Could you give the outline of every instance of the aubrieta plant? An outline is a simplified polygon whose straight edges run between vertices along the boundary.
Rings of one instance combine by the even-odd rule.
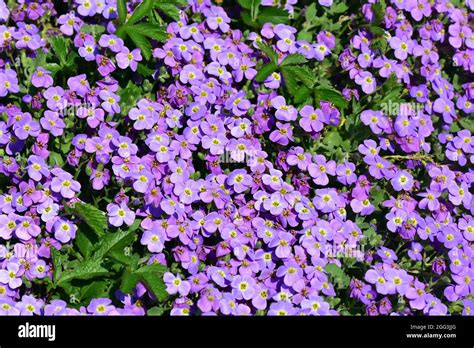
[[[58,1],[0,0],[0,315],[474,315],[474,136],[474,0],[287,1],[261,0],[82,0]]]

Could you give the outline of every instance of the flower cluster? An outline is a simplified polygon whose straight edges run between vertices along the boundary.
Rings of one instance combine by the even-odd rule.
[[[150,1],[127,1],[123,20],[116,0],[74,0],[67,10],[56,8],[51,1],[24,1],[10,9],[0,0],[0,314],[7,315],[141,315],[157,310],[175,315],[415,315],[473,314],[474,306],[474,198],[472,193],[474,154],[473,120],[474,82],[464,78],[474,71],[473,14],[464,6],[456,7],[446,0],[391,1],[385,8],[374,0],[362,5],[354,30],[339,38],[323,25],[310,35],[288,21],[245,24],[238,30],[231,21],[233,11],[206,0],[190,0],[168,26],[161,41],[158,25],[135,14]],[[277,10],[301,15],[312,10],[331,15],[345,2],[322,1],[303,8],[295,1],[283,1]],[[88,257],[93,253],[127,270],[112,299],[110,279],[100,279],[106,265]],[[261,1],[262,8],[271,11],[276,2]],[[81,261],[89,266],[87,276],[79,272]],[[163,282],[164,295],[155,290],[153,283]],[[73,277],[85,283],[81,288],[70,284]],[[101,247],[101,240],[116,243],[116,247]],[[75,269],[64,277],[62,270]],[[89,207],[85,213],[75,206]]]

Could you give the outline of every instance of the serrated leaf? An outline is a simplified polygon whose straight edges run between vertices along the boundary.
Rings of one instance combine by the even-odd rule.
[[[257,44],[260,49],[267,55],[273,63],[277,64],[278,62],[278,58],[279,58],[278,54],[272,47],[268,45],[263,42],[261,42]]]
[[[100,236],[104,235],[104,234],[108,227],[107,219],[106,214],[97,208],[90,204],[86,203],[82,203],[78,202],[71,209],[73,213],[77,216],[84,222],[95,232]]]
[[[152,75],[155,71],[154,69],[151,69],[146,66],[146,65],[139,63],[138,66],[137,70],[139,74],[145,77],[148,77]]]
[[[137,267],[140,260],[139,255],[135,254],[126,255],[124,250],[121,250],[113,248],[106,256],[118,262],[127,267],[127,269],[134,271]]]
[[[151,13],[151,11],[153,8],[153,0],[144,0],[141,4],[137,6],[137,7],[133,12],[129,19],[128,18],[127,24],[133,24],[137,22],[143,18],[147,15]]]
[[[108,270],[101,266],[101,260],[91,259],[78,264],[78,266],[71,270],[68,270],[68,272],[64,272],[57,282],[59,286],[60,285],[69,282],[75,279],[82,279],[84,280],[91,279],[109,274]]]
[[[272,62],[272,63],[265,65],[260,69],[255,77],[255,81],[260,82],[262,82],[266,80],[268,76],[274,72],[278,67],[277,65]]]
[[[381,23],[384,18],[386,11],[386,4],[384,0],[380,0],[379,2],[372,5],[372,11],[374,15],[374,22],[377,24]]]
[[[64,164],[63,156],[56,152],[52,151],[50,151],[48,158],[48,162],[50,166],[57,166],[55,165],[62,167]]]
[[[149,60],[151,56],[152,52],[151,51],[151,45],[147,38],[144,36],[130,30],[127,30],[127,33],[136,46],[136,47],[140,48],[141,52],[145,58],[145,59]]]
[[[345,12],[348,8],[348,7],[344,2],[340,2],[340,3],[335,4],[329,8],[329,13],[334,14],[339,14]]]
[[[133,33],[143,35],[141,36],[146,36],[157,41],[162,42],[166,41],[168,36],[165,28],[160,26],[156,24],[146,23],[141,23],[131,26],[127,26],[126,29],[127,34]]]
[[[292,54],[290,54],[286,57],[284,59],[281,63],[280,66],[285,66],[292,65],[303,64],[307,62],[307,60],[303,55],[296,53]]]
[[[297,91],[294,97],[294,101],[298,104],[303,102],[307,100],[310,96],[311,92],[311,90],[305,86],[301,86]]]
[[[66,60],[68,53],[68,42],[64,37],[58,36],[53,36],[49,39],[50,41],[51,47],[55,54],[59,59],[62,65],[66,64]]]
[[[291,95],[295,95],[297,91],[298,87],[297,79],[294,73],[293,72],[292,68],[284,67],[283,66],[282,71],[282,72],[285,84],[284,84],[288,91]]]
[[[308,68],[306,67],[296,66],[292,66],[290,67],[286,67],[285,69],[291,70],[298,80],[302,82],[303,84],[309,88],[312,88],[314,84],[314,75],[312,71]]]
[[[125,23],[127,15],[127,11],[126,0],[117,0],[117,8],[118,14],[120,21],[122,24]]]
[[[141,221],[140,219],[136,219],[129,229],[124,231],[120,230],[116,232],[106,234],[102,239],[98,247],[94,253],[93,258],[97,259],[101,259],[111,251],[115,249],[122,249],[126,246],[132,243],[137,236],[136,231],[139,228]]]
[[[76,234],[76,238],[74,240],[74,244],[79,250],[83,257],[87,259],[89,258],[94,248],[94,244],[98,242],[98,238],[94,231],[87,225],[82,225],[78,230]]]
[[[166,291],[166,286],[163,280],[163,274],[167,271],[167,267],[163,265],[155,263],[156,264],[150,264],[142,267],[133,273],[138,275],[145,285],[155,296],[159,301],[163,301],[167,299],[168,295]]]
[[[472,133],[474,133],[474,119],[472,118],[464,117],[466,118],[461,118],[459,119],[459,123],[463,128],[468,130]]]
[[[324,88],[317,88],[316,90],[319,100],[327,101],[332,103],[336,106],[340,108],[344,108],[348,106],[348,101],[344,98],[340,92],[334,89]]]
[[[139,274],[131,273],[127,271],[125,271],[122,276],[120,287],[120,289],[123,293],[128,294],[132,293],[132,292],[135,288],[137,284],[140,280],[141,279]]]
[[[167,16],[176,21],[180,21],[180,11],[176,6],[175,4],[171,3],[167,3],[163,2],[165,3],[157,3],[154,5],[156,9],[160,10],[162,12]]]
[[[122,113],[127,114],[129,110],[133,107],[143,94],[142,88],[138,86],[130,80],[127,84],[125,88],[120,89],[117,93],[121,98],[119,103]]]
[[[56,282],[61,277],[62,273],[62,261],[60,252],[55,248],[53,247],[49,250],[51,250],[51,257],[53,265],[53,281]]]
[[[88,33],[94,35],[92,36],[97,37],[104,33],[106,29],[105,27],[101,25],[83,24],[81,27],[80,31],[84,33]],[[126,0],[122,0],[124,1]]]
[[[147,315],[150,316],[159,316],[163,315],[163,314],[165,310],[164,308],[158,307],[157,308],[156,306],[151,308],[147,311]]]
[[[317,18],[316,13],[316,5],[317,4],[313,3],[312,4],[308,6],[305,12],[305,17],[306,21],[311,22],[316,18]]]
[[[335,264],[328,264],[324,267],[326,271],[338,285],[338,288],[347,288],[350,282],[350,277],[346,274],[345,274],[343,270]]]
[[[61,66],[59,64],[55,63],[46,63],[41,66],[46,70],[49,71],[54,78],[55,74],[61,70]]]
[[[98,298],[107,297],[107,293],[108,285],[106,281],[92,281],[88,284],[85,284],[80,287],[80,296],[81,300],[87,303],[88,302],[92,299],[94,298]]]
[[[258,22],[262,24],[269,22],[274,24],[287,23],[289,22],[289,14],[286,10],[276,7],[264,7],[260,12],[258,18]]]

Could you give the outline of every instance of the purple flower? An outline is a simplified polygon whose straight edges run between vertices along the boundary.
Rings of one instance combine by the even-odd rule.
[[[44,304],[42,300],[38,299],[35,299],[33,296],[29,295],[23,295],[21,299],[21,301],[16,303],[16,308],[20,310],[20,315],[26,315],[30,316],[34,314],[39,315],[41,314],[42,308]]]
[[[186,296],[189,292],[191,288],[191,286],[188,281],[183,281],[180,276],[179,274],[175,276],[171,273],[170,272],[166,272],[163,278],[165,283],[167,287],[166,291],[170,294],[174,294],[178,292],[182,296]]]
[[[125,69],[129,67],[130,66],[131,71],[136,71],[138,66],[138,62],[143,60],[142,59],[140,49],[138,48],[130,52],[128,48],[127,47],[123,47],[121,52],[117,54],[116,59],[117,60],[117,64],[121,69]]]
[[[31,155],[28,159],[28,164],[27,168],[28,170],[28,174],[30,178],[36,181],[40,181],[44,177],[48,177],[50,173],[48,166],[45,162],[43,158],[35,155]]]
[[[90,303],[87,307],[87,312],[93,315],[98,316],[105,316],[109,314],[114,308],[114,306],[110,304],[113,302],[109,299],[105,298],[98,298],[96,299],[92,299]]]
[[[438,113],[442,114],[444,121],[449,124],[453,122],[453,121],[456,116],[455,110],[455,106],[453,102],[449,100],[443,98],[440,98],[436,99],[433,105],[433,110]]]
[[[40,87],[47,88],[53,85],[53,78],[49,75],[49,71],[48,71],[41,67],[38,67],[32,76],[32,83],[35,87],[40,88]]]
[[[19,264],[13,262],[9,262],[6,267],[6,269],[4,269],[0,270],[0,282],[4,284],[8,284],[8,285],[11,289],[15,289],[21,286],[22,282],[21,276],[23,272],[22,271]]]
[[[414,46],[413,40],[408,39],[405,37],[401,37],[393,36],[389,41],[390,47],[395,50],[395,55],[398,59],[402,60],[406,60],[408,55],[408,54],[412,54]]]
[[[328,122],[326,117],[320,109],[315,109],[309,105],[305,105],[300,111],[301,118],[299,122],[300,126],[307,132],[318,132],[322,130],[324,126],[324,123]]]
[[[108,91],[104,90],[102,90],[99,94],[100,97],[102,101],[101,105],[103,109],[111,114],[118,113],[120,112],[120,107],[118,103],[120,101],[120,97],[117,95]]]
[[[297,111],[294,107],[290,105],[286,105],[286,103],[285,99],[281,96],[277,96],[271,100],[271,104],[277,111],[275,112],[275,116],[278,120],[287,121],[287,122],[296,120],[297,116]]]
[[[80,192],[81,187],[80,183],[74,180],[72,175],[66,172],[59,168],[56,168],[51,171],[51,173],[56,176],[52,179],[51,186],[51,190],[54,192],[59,193],[65,198],[73,198],[76,193]]]
[[[140,242],[142,245],[146,245],[149,251],[151,252],[158,253],[162,251],[164,247],[165,238],[166,238],[164,234],[161,230],[157,229],[153,229],[151,230],[146,230],[143,234],[141,239]]]
[[[246,275],[242,276],[239,275],[232,279],[231,285],[233,289],[232,293],[236,299],[243,299],[248,300],[252,299],[255,293],[255,287],[256,283],[254,278]]]
[[[131,210],[123,203],[119,205],[113,204],[109,204],[107,207],[107,211],[109,219],[110,224],[116,227],[120,227],[125,223],[126,225],[131,226],[135,220],[135,213]]]
[[[388,128],[388,124],[387,120],[383,115],[381,111],[366,110],[362,112],[360,117],[362,122],[366,125],[370,126],[371,129],[374,134],[379,134],[387,130]]]
[[[374,92],[376,88],[376,81],[372,74],[370,72],[364,71],[363,71],[355,77],[355,82],[359,85],[360,85],[362,89],[366,94],[370,94]]]
[[[47,130],[53,135],[57,137],[62,135],[63,131],[66,126],[64,122],[60,117],[58,113],[53,111],[49,110],[45,111],[44,115],[40,120],[41,125],[43,129]]]
[[[67,243],[72,239],[74,239],[76,234],[77,228],[76,226],[65,220],[60,219],[55,222],[53,226],[54,230],[54,235],[56,239],[63,243]]]
[[[413,176],[409,173],[403,170],[400,170],[392,177],[391,182],[393,188],[397,191],[406,190],[404,191],[409,191],[413,187],[414,181]]]
[[[276,256],[282,259],[286,258],[290,255],[291,251],[291,246],[294,240],[293,236],[290,234],[286,232],[279,232],[277,236],[275,236],[273,240],[269,243],[269,247],[273,248],[276,247],[275,252]]]

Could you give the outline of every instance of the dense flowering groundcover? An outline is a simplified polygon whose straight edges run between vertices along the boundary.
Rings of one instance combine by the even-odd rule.
[[[474,1],[440,0],[299,1],[247,0],[216,2],[209,0],[80,0],[58,1],[0,0],[0,314],[7,315],[472,315],[474,311],[474,199],[472,193],[474,153]]]

